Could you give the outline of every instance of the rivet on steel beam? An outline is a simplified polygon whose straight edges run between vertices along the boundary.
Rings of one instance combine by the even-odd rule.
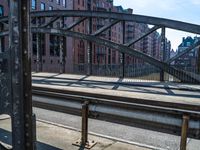
[[[29,114],[26,114],[26,118],[28,119],[29,118]]]
[[[28,95],[29,94],[25,93],[25,97],[28,97]]]
[[[26,143],[26,146],[29,147],[30,145],[30,143]]]

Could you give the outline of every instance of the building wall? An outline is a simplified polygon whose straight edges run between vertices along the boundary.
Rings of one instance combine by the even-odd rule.
[[[65,67],[67,72],[76,72],[77,66],[80,65],[84,65],[88,63],[88,42],[83,40],[67,37],[66,42],[66,63]],[[92,63],[95,65],[106,65],[104,64],[119,65],[121,62],[121,54],[117,51],[94,43],[92,44],[93,50],[92,52],[93,56]],[[131,47],[137,50],[145,53],[155,58],[160,60],[162,58],[162,54],[160,46],[161,42],[159,32],[155,32],[132,46]],[[60,4],[57,4],[57,1],[53,0],[53,2],[46,0],[37,0],[37,4],[35,10],[31,11],[37,11],[41,10],[41,3],[45,4],[45,10],[54,9],[85,10],[89,10],[89,5],[90,0],[66,0],[66,6],[63,5],[63,0],[60,0]],[[60,68],[60,56],[52,56],[50,53],[50,35],[46,34],[45,38],[44,54],[42,59],[43,65],[43,71],[54,72],[59,72]],[[131,22],[126,22],[125,27],[125,43],[129,42],[130,40],[135,39],[141,36],[150,29],[149,28],[148,25],[139,23]],[[113,1],[103,0],[91,0],[91,10],[98,11],[110,11],[115,12],[132,14],[134,10],[130,9],[124,9],[120,6],[113,6]],[[123,30],[122,21],[106,31],[99,36],[111,41],[122,44],[123,42]],[[105,25],[110,20],[97,18],[92,20],[92,31],[93,33]],[[73,30],[79,32],[87,34],[89,33],[89,23],[87,18],[85,21],[76,26]],[[144,61],[126,55],[125,63],[128,64],[135,64],[135,65],[144,63]],[[68,26],[79,18],[68,17],[65,21],[65,26]],[[36,55],[33,54],[32,65],[33,71],[36,70]],[[4,5],[6,14],[8,12],[7,1],[0,1],[0,5]],[[62,23],[61,21],[58,21],[52,26],[56,27]],[[168,41],[167,46],[170,50],[170,44]],[[82,70],[82,67],[78,68]]]

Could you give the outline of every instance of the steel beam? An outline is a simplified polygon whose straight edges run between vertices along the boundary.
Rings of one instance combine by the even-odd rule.
[[[125,53],[122,53],[122,76],[124,79],[125,75]],[[126,41],[126,38],[125,40],[126,37],[125,38],[126,35],[126,22],[124,21],[122,22],[123,34],[123,45]]]
[[[9,35],[9,31],[0,31],[0,37],[8,36]]]
[[[81,18],[71,24],[66,28],[64,29],[66,30],[70,30],[74,28],[76,26],[88,18],[86,17],[81,17]]]
[[[113,21],[104,26],[98,30],[96,32],[91,35],[95,36],[98,36],[99,35],[111,27],[120,22],[120,20],[113,20]]]
[[[71,31],[67,31],[60,29],[56,29],[38,28],[32,28],[32,32],[37,33],[45,33],[57,35],[69,36],[72,37],[87,40],[96,43],[100,45],[103,45],[112,49],[118,50],[118,51],[122,53],[122,52],[131,56],[134,56],[140,59],[142,59],[156,67],[157,67],[172,75],[181,80],[187,82],[191,82],[200,83],[199,79],[194,77],[180,69],[172,67],[166,63],[160,61],[137,50],[133,49],[123,45],[107,40],[98,38],[94,36],[88,35],[82,34],[84,33],[79,33]]]
[[[51,18],[50,21],[45,24],[40,26],[41,27],[47,27],[52,24],[60,18],[59,16],[55,16]]]
[[[161,36],[161,45],[162,57],[162,61],[165,62],[166,58],[166,36],[165,38],[166,32],[165,27],[162,27]],[[164,81],[165,79],[164,78],[165,76],[164,71],[165,70],[161,69],[160,74],[160,81]]]
[[[198,49],[198,53],[197,64],[197,72],[200,76],[200,46]]]
[[[128,43],[127,43],[124,45],[129,47],[139,41],[147,36],[155,31],[161,27],[159,26],[155,26],[151,28],[148,32],[144,34],[140,37],[136,39],[134,39]]]
[[[33,150],[33,141],[32,118],[32,106],[31,83],[31,66],[30,43],[30,23],[29,21],[30,1],[24,0],[9,0],[9,37],[10,61],[11,61],[10,65],[11,69],[12,85],[12,111],[11,115],[12,121],[12,144],[14,150]]]
[[[200,45],[200,41],[197,42],[184,50],[172,58],[167,61],[167,63],[171,63],[176,60],[182,56],[186,54],[197,47],[199,47]]]
[[[200,25],[193,24],[179,21],[161,18],[155,17],[146,16],[133,14],[117,13],[111,12],[93,11],[75,10],[55,10],[51,11],[40,11],[32,13],[31,14],[32,17],[52,17],[56,15],[60,16],[71,17],[91,17],[108,18],[112,19],[128,21],[132,21],[140,23],[150,24],[160,26],[164,26],[164,27],[188,32],[200,34]]]
[[[93,71],[92,65],[93,59],[93,45],[92,41],[88,41],[88,73],[86,74],[91,75],[92,75]],[[89,29],[88,27],[89,31],[89,34],[92,35],[93,29],[93,19],[94,18],[90,17],[88,19],[89,25],[88,23]],[[87,4],[88,8],[87,8],[90,12],[92,9],[92,0],[88,0]]]

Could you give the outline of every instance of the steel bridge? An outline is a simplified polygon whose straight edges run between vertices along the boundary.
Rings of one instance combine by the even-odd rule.
[[[120,52],[121,53],[138,58],[152,65],[161,71],[161,80],[163,80],[164,72],[169,74],[183,82],[186,82],[200,84],[200,76],[196,74],[192,74],[186,71],[171,65],[172,62],[189,52],[195,48],[200,46],[200,40],[174,57],[165,61],[160,61],[136,49],[131,48],[132,45],[144,38],[161,27],[162,31],[162,49],[164,52],[166,48],[165,41],[165,29],[167,28],[200,34],[200,25],[192,24],[173,20],[139,15],[97,11],[63,10],[30,12],[30,1],[24,0],[9,0],[9,16],[0,18],[0,24],[3,25],[3,30],[0,31],[0,37],[9,36],[9,48],[4,50],[0,54],[0,114],[9,114],[12,119],[12,133],[13,141],[12,145],[14,150],[30,150],[34,149],[34,124],[35,119],[32,110],[32,97],[31,74],[31,36],[31,32],[38,34],[42,33],[56,35],[64,38],[68,36],[71,37],[85,40],[90,42],[89,51],[89,74],[92,74],[92,43],[102,45]],[[49,89],[47,92],[45,88],[38,89],[40,88],[34,85],[33,90],[33,94],[38,95],[43,91],[43,95],[49,95],[49,91],[52,97],[57,97],[59,93],[69,94],[63,96],[72,97],[81,103],[84,102],[83,109],[83,122],[87,124],[88,112],[87,114],[89,102],[96,101],[95,103],[101,107],[111,107],[114,109],[120,108],[125,115],[126,109],[122,109],[121,108],[127,108],[130,111],[137,108],[139,114],[144,114],[140,117],[145,117],[145,114],[151,113],[158,117],[161,113],[168,116],[169,120],[183,119],[183,122],[177,121],[173,122],[172,124],[160,121],[154,124],[150,121],[146,120],[146,126],[151,125],[151,128],[155,129],[164,124],[165,126],[165,132],[174,134],[172,131],[180,131],[176,127],[182,128],[181,137],[181,150],[186,150],[187,129],[188,131],[188,136],[193,138],[200,139],[199,128],[199,107],[189,106],[183,104],[181,108],[170,108],[173,106],[156,106],[156,102],[154,106],[144,103],[133,102],[129,99],[125,100],[126,103],[120,100],[111,101],[114,99],[110,97],[97,97],[99,98],[89,95],[84,99],[81,98],[81,93],[75,93],[70,95],[68,91]],[[132,39],[129,43],[119,44],[99,36],[105,31],[108,30],[118,22],[126,22],[128,21],[155,25],[149,31],[136,39]],[[54,28],[50,25],[58,20],[62,20],[67,17],[79,17],[79,19],[72,24],[66,27]],[[94,33],[92,33],[92,18],[99,18],[108,19],[110,22],[98,30]],[[74,27],[86,19],[89,19],[89,34],[87,34],[71,31]],[[31,19],[39,19],[42,18],[48,18],[49,22],[42,24],[31,24]],[[64,48],[61,48],[61,56],[62,60],[61,67],[62,72],[64,72],[64,59],[65,55]],[[108,120],[112,115],[117,116],[119,114],[108,114],[108,112],[98,112],[105,115],[109,115]],[[129,120],[124,116],[120,116],[124,119],[119,120],[126,122]],[[41,53],[39,48],[37,54],[39,59]],[[188,127],[189,117],[192,125]],[[81,142],[86,143],[86,136]],[[137,124],[145,124],[138,120]],[[132,112],[131,115],[133,116],[138,114]],[[38,71],[39,70],[41,64],[38,64]],[[70,110],[76,111],[75,108]]]

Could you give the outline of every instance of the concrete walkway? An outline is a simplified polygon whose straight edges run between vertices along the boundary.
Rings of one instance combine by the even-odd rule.
[[[79,139],[80,139],[80,132],[63,126],[53,124],[46,122],[41,121],[37,121],[37,150],[82,150],[81,148],[73,145],[71,144],[73,143]],[[96,141],[98,143],[91,149],[94,150],[149,150],[152,148],[143,147],[125,143],[114,140],[104,138],[96,136],[90,135],[89,134],[89,139],[92,140]],[[11,145],[12,142],[11,137],[11,128],[10,124],[11,120],[9,118],[0,115],[0,141],[7,145]]]
[[[68,80],[81,82],[85,81],[94,82],[101,82],[109,84],[114,84],[136,86],[150,87],[157,88],[174,89],[181,90],[185,90],[200,91],[200,85],[188,84],[183,83],[167,82],[161,82],[154,80],[147,80],[128,78],[109,77],[93,76],[82,75],[68,74],[49,73],[42,72],[40,73],[34,73],[34,72],[32,73],[33,79],[39,79],[41,80],[46,78],[50,79],[63,80]]]

